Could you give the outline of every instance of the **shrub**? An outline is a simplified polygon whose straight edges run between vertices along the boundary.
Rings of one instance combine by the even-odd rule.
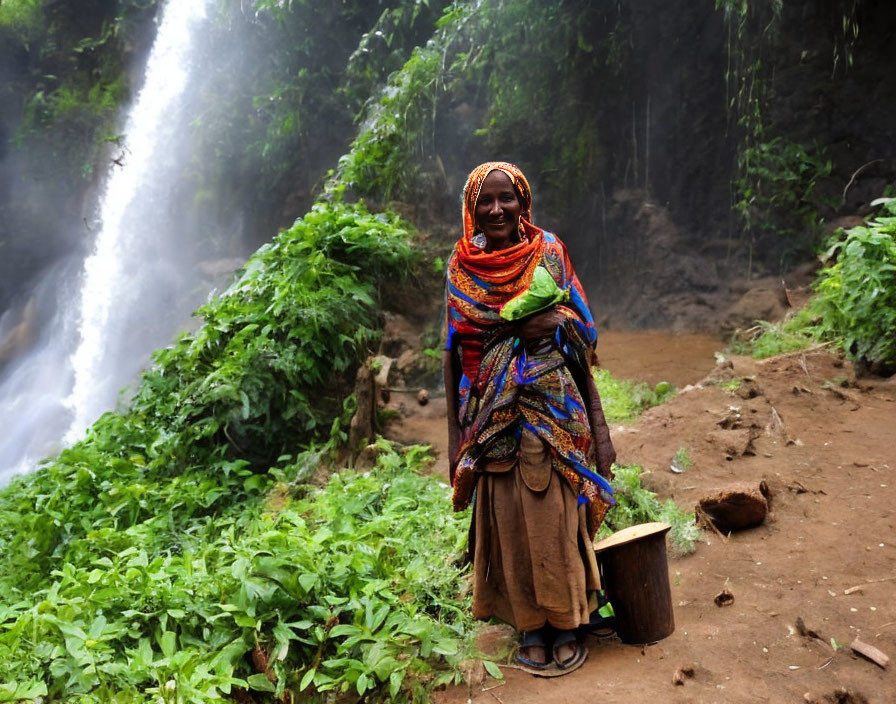
[[[463,570],[455,560],[466,540],[468,514],[452,514],[448,487],[437,478],[419,473],[429,460],[425,447],[399,451],[380,440],[374,471],[337,473],[319,490],[295,482],[304,472],[302,458],[264,477],[236,465],[213,477],[200,468],[169,478],[138,472],[120,473],[120,464],[39,473],[18,481],[0,493],[4,532],[0,584],[0,702],[48,695],[53,701],[108,702],[227,702],[236,688],[255,690],[255,697],[301,690],[307,695],[350,692],[371,701],[420,701],[428,688],[456,679],[455,662],[469,653],[466,637],[472,623],[469,605],[459,593]],[[48,532],[55,522],[87,523],[90,532],[58,547],[41,579],[23,584],[20,572],[9,567],[41,541],[42,525],[27,525],[29,533],[10,541],[9,528],[24,527],[15,517],[29,503]],[[121,520],[136,502],[143,508],[137,520]]]
[[[812,303],[812,310],[821,316],[820,333],[826,337],[836,339],[848,355],[862,366],[884,373],[896,372],[896,201],[888,198],[884,203],[884,213],[866,223],[836,235],[826,253],[832,262],[821,271],[815,285],[816,294]]]
[[[615,478],[612,483],[617,503],[607,514],[606,522],[601,528],[597,537],[602,538],[624,528],[642,523],[658,521],[668,523],[671,527],[669,538],[673,554],[679,555],[689,554],[695,550],[695,542],[699,537],[699,530],[695,522],[694,514],[682,511],[671,498],[662,504],[657,498],[656,494],[644,488],[641,481],[643,469],[637,465],[614,465]]]

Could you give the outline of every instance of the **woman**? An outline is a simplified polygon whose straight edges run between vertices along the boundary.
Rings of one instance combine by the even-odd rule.
[[[596,335],[584,292],[559,238],[531,224],[531,192],[525,177],[514,164],[491,161],[476,168],[467,180],[463,197],[463,235],[448,263],[446,348],[443,357],[449,421],[449,454],[455,510],[462,510],[475,501],[470,546],[474,567],[473,612],[478,619],[496,617],[511,624],[522,634],[518,660],[530,668],[572,668],[584,661],[585,653],[576,641],[574,629],[589,622],[590,599],[600,587],[591,541],[613,499],[608,481],[615,455],[591,372]]]

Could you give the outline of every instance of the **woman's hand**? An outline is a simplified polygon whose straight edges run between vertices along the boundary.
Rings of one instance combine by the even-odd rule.
[[[549,310],[537,313],[525,318],[518,328],[518,334],[524,340],[530,340],[553,337],[556,331],[557,327],[563,324],[565,320],[565,316],[554,308],[549,309]]]

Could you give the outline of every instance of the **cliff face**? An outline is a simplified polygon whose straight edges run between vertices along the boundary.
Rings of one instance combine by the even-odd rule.
[[[721,278],[775,274],[810,256],[817,220],[862,213],[896,176],[896,137],[891,116],[896,105],[896,83],[888,72],[896,57],[890,36],[896,25],[896,8],[883,0],[785,3],[778,15],[762,0],[725,12],[712,0],[675,4],[656,0],[607,5],[574,0],[547,7],[525,0],[479,6],[489,20],[479,32],[463,35],[470,23],[457,22],[458,37],[433,81],[419,90],[432,103],[433,122],[424,135],[399,135],[419,142],[407,150],[424,176],[388,195],[389,200],[421,201],[411,190],[424,184],[426,207],[416,207],[420,217],[453,222],[464,176],[472,165],[487,158],[509,158],[523,166],[534,185],[538,221],[563,234],[593,286],[638,290],[638,279],[659,273],[644,270],[644,251],[653,246],[627,206],[633,196],[664,211],[677,231],[675,251],[719,272]],[[379,100],[382,81],[432,36],[445,3],[392,2],[384,9],[306,1],[283,8],[261,1],[254,15],[221,5],[207,51],[208,84],[197,101],[196,152],[186,177],[192,188],[177,206],[198,220],[210,216],[235,228],[251,248],[303,213],[319,191],[323,176],[348,148],[362,105]],[[51,3],[32,17],[12,21],[6,4],[0,14],[0,247],[0,311],[7,309],[26,280],[60,256],[82,247],[87,234],[83,221],[115,149],[117,109],[133,91],[154,27],[156,4],[123,0],[92,0],[75,12],[65,3]],[[213,59],[213,46],[232,46],[225,61]],[[359,192],[376,201],[384,194]]]

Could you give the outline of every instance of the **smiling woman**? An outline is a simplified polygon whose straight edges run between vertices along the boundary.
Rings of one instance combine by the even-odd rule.
[[[591,371],[596,335],[586,298],[561,240],[531,223],[531,192],[523,173],[512,164],[491,161],[474,169],[464,189],[463,234],[448,264],[446,348],[443,358],[449,420],[449,458],[456,510],[475,502],[470,548],[474,566],[473,612],[480,619],[496,617],[513,625],[523,634],[518,660],[532,670],[554,667],[569,671],[582,663],[586,650],[576,642],[575,629],[589,623],[600,581],[590,543],[613,499],[608,481],[615,456]]]
[[[520,217],[522,206],[516,194],[510,177],[503,171],[496,169],[489,173],[482,183],[475,205],[475,222],[480,235],[475,235],[485,239],[473,240],[487,252],[504,249],[519,241]]]

